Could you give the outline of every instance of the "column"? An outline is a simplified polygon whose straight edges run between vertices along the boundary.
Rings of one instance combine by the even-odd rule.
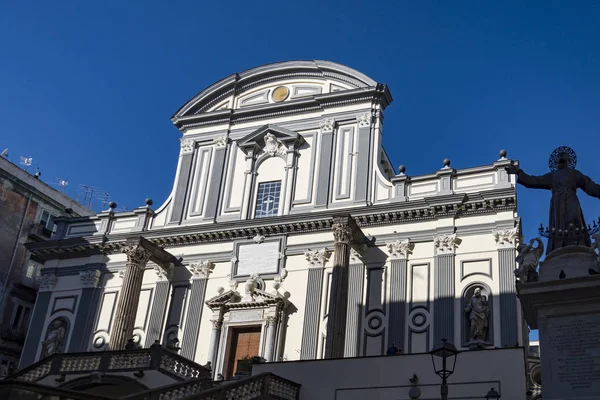
[[[300,359],[317,359],[317,354],[319,331],[319,325],[321,314],[322,293],[325,263],[330,259],[331,252],[326,248],[316,251],[306,251],[305,256],[309,266],[308,275],[307,290],[305,307]]]
[[[390,285],[388,329],[388,345],[394,344],[406,354],[409,351],[405,347],[406,319],[407,272],[408,266],[407,260],[408,254],[414,245],[408,239],[404,239],[387,244],[388,251],[390,255],[389,277]]]
[[[195,149],[195,142],[191,139],[183,139],[181,143],[180,164],[176,179],[177,179],[174,194],[171,212],[169,222],[172,223],[179,223],[182,219],[185,202],[187,195],[188,185],[191,172],[194,151]]]
[[[115,320],[111,335],[109,346],[111,350],[123,350],[128,340],[132,338],[135,321],[140,297],[142,282],[146,264],[150,257],[150,252],[138,244],[124,246],[122,252],[127,255],[127,263],[115,313]]]
[[[168,297],[169,295],[170,283],[166,274],[157,271],[159,281],[157,281],[154,292],[154,297],[148,323],[148,329],[146,333],[145,347],[150,347],[156,340],[160,340],[163,326]]]
[[[214,268],[214,264],[209,261],[203,261],[199,263],[190,264],[190,271],[192,274],[192,283],[188,309],[181,348],[181,355],[185,357],[193,360],[195,355],[199,332],[200,323],[202,315],[206,291],[208,277]]]
[[[363,261],[363,255],[351,248],[349,271],[348,304],[347,308],[348,312],[346,323],[344,357],[355,357],[359,355],[358,351],[360,332],[361,332],[363,313],[363,296],[365,277],[365,267]]]
[[[325,348],[325,358],[343,358],[345,349],[345,333],[347,317],[349,274],[350,247],[353,246],[358,249],[364,246],[364,236],[350,215],[339,215],[334,217],[333,229],[334,241],[334,257],[331,281],[330,303],[328,312],[327,333]]]
[[[439,346],[442,339],[447,339],[449,342],[454,344],[454,330],[455,314],[454,310],[455,296],[455,276],[454,272],[455,268],[455,251],[457,240],[456,234],[441,235],[434,238],[434,247],[435,251],[434,262],[435,279],[434,300],[434,338],[433,347]]]
[[[223,322],[222,314],[219,314],[216,319],[210,321],[213,326],[212,330],[209,344],[208,357],[208,361],[211,362],[213,373],[213,375],[216,370],[216,360],[218,352],[219,344]]]
[[[82,288],[76,315],[75,315],[71,339],[68,350],[70,352],[87,352],[93,329],[93,325],[98,307],[100,291],[99,287],[102,274],[100,270],[88,270],[79,272]]]
[[[315,207],[326,207],[329,199],[329,193],[331,169],[333,145],[333,138],[335,122],[331,119],[325,119],[320,122],[321,134],[320,132],[320,139],[319,164],[317,179],[317,183]]]
[[[519,306],[517,300],[514,271],[517,267],[516,262],[516,252],[515,247],[518,234],[518,228],[511,228],[513,229],[497,230],[493,232],[497,247],[498,255],[499,277],[500,316],[501,326],[501,347],[512,346],[520,342],[519,336],[518,310]]]
[[[275,344],[277,321],[277,316],[267,316],[265,325],[266,333],[266,344],[265,348],[264,357],[268,362],[273,362],[273,356],[275,352]]]

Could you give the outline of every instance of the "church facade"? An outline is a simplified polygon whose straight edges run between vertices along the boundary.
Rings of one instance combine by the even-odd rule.
[[[141,348],[168,342],[181,348],[178,354],[204,365],[210,362],[214,376],[233,377],[240,359],[256,356],[272,361],[384,355],[393,344],[402,353],[426,353],[446,339],[458,348],[524,346],[527,334],[514,288],[515,246],[519,232],[514,178],[503,169],[511,162],[503,151],[487,165],[457,170],[446,159],[425,176],[410,176],[404,167],[395,170],[382,146],[384,111],[393,100],[387,87],[348,67],[326,61],[298,61],[266,65],[224,78],[193,97],[174,114],[172,122],[181,132],[181,148],[172,192],[163,205],[153,210],[151,201],[131,212],[115,213],[114,208],[90,217],[57,217],[58,230],[52,240],[27,245],[34,258],[44,263],[37,300],[21,360],[21,369],[53,353],[122,350],[132,338]]]

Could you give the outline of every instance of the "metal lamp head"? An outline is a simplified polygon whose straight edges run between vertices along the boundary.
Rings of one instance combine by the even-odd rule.
[[[458,351],[452,343],[448,343],[446,339],[442,339],[442,346],[431,351],[430,354],[431,354],[435,372],[443,379],[447,378],[454,372]]]
[[[493,388],[492,387],[485,397],[486,400],[493,400],[500,399],[500,394]]]

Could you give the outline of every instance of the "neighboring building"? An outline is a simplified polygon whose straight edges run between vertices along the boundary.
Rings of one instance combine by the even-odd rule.
[[[21,379],[58,386],[53,377],[63,370],[67,380],[85,377],[96,362],[103,364],[104,350],[122,350],[131,337],[144,348],[157,341],[181,346],[180,355],[201,364],[211,363],[213,376],[233,377],[242,358],[258,355],[270,362],[384,355],[393,343],[405,354],[425,353],[447,339],[460,349],[524,347],[521,311],[514,289],[515,244],[519,234],[514,178],[504,171],[510,161],[504,152],[488,165],[455,171],[447,159],[425,176],[409,176],[404,166],[396,173],[382,146],[383,112],[393,99],[387,87],[348,67],[326,61],[298,61],[267,65],[225,78],[196,95],[175,113],[171,120],[183,135],[173,190],[165,203],[154,212],[150,202],[130,212],[114,213],[112,209],[91,217],[56,218],[58,229],[53,240],[28,245],[31,252],[44,261],[42,285],[20,367],[25,367],[53,353],[56,360],[59,352],[91,352],[84,367],[59,367],[61,362],[45,361],[22,371]],[[139,377],[123,372],[123,385],[127,377],[148,388],[177,382]],[[489,319],[479,325],[469,306],[476,306],[479,317],[489,311]],[[489,380],[489,375],[479,374],[477,379]]]
[[[56,228],[54,218],[64,215],[66,208],[71,208],[73,216],[88,216],[94,214],[64,194],[54,189],[4,158],[0,157],[0,319],[0,365],[10,369],[17,366],[34,305],[38,287],[37,280],[43,261],[30,256],[23,244],[32,241],[37,242],[50,239]]]

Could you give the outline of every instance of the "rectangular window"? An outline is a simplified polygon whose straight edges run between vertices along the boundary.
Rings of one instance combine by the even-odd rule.
[[[272,182],[265,182],[259,183],[257,194],[255,218],[261,218],[277,216],[279,209],[280,194],[281,188],[281,181],[274,181]]]
[[[49,212],[50,211],[44,210],[43,209],[40,219],[40,225],[42,228],[42,234],[47,237],[50,237],[55,230],[56,226],[54,223],[54,218],[56,217]]]

